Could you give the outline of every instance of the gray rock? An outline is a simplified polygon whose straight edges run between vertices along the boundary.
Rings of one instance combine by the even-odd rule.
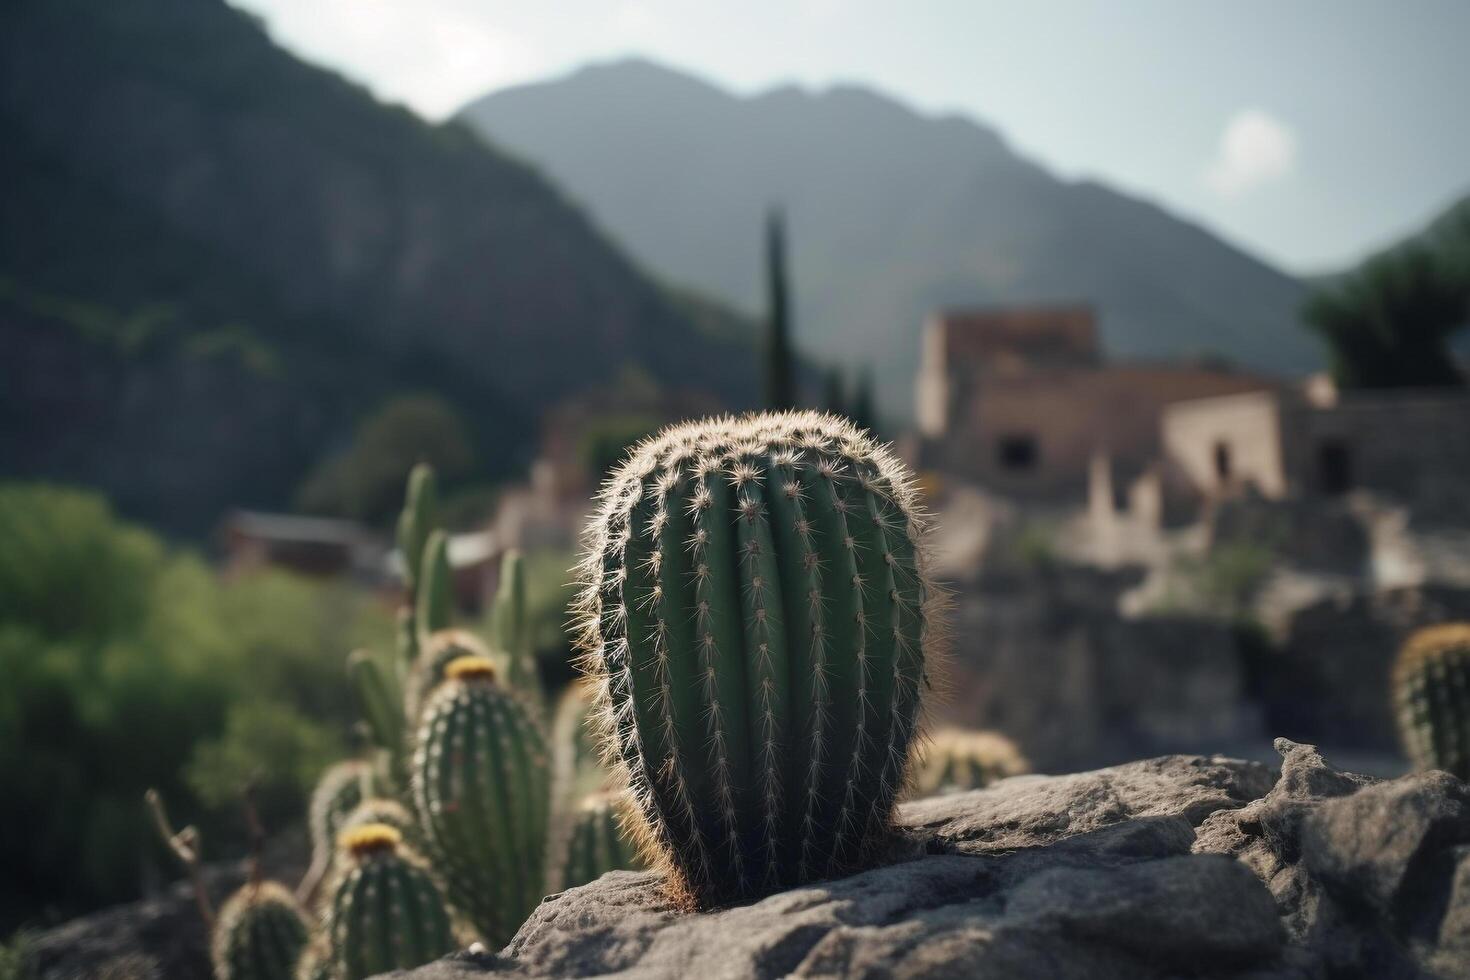
[[[1011,778],[988,789],[907,803],[897,821],[908,846],[895,848],[896,862],[844,879],[784,892],[753,904],[698,914],[681,914],[664,897],[653,874],[619,872],[546,900],[499,956],[460,955],[412,972],[414,980],[440,980],[496,973],[522,977],[586,976],[735,978],[884,976],[889,977],[1170,977],[1295,976],[1286,935],[1271,895],[1245,866],[1220,855],[1191,855],[1195,826],[1219,809],[1239,807],[1271,788],[1271,774],[1258,764],[1216,758],[1166,757],[1081,775]]]
[[[1193,851],[1233,854],[1254,871],[1274,896],[1293,942],[1310,951],[1319,973],[1381,977],[1470,976],[1470,791],[1460,780],[1438,771],[1382,782],[1333,770],[1313,747],[1277,739],[1283,758],[1282,775],[1269,794],[1245,807],[1213,814],[1199,829]]]

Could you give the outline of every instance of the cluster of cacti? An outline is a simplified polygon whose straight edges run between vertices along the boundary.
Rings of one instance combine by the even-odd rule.
[[[222,906],[215,925],[211,946],[212,959],[217,980],[293,980],[299,959],[309,940],[310,926],[294,896],[276,882],[253,881],[240,888]]]
[[[686,893],[703,902],[746,897],[860,866],[887,832],[894,798],[903,785],[927,676],[924,651],[933,589],[925,574],[921,543],[923,523],[903,464],[848,422],[818,413],[779,413],[680,425],[642,443],[605,486],[589,538],[580,611],[589,670],[602,680],[608,757],[624,769],[651,841]]]
[[[556,863],[554,889],[563,890],[594,881],[608,871],[641,868],[643,863],[632,840],[624,833],[622,824],[628,819],[625,796],[601,791],[584,797],[567,820]]]
[[[1394,706],[1400,733],[1408,757],[1417,769],[1443,769],[1463,779],[1470,779],[1470,623],[1460,622],[1424,628],[1411,635],[1402,648],[1393,669]]]
[[[545,893],[544,865],[550,821],[550,763],[544,737],[531,710],[517,694],[497,682],[495,665],[488,657],[461,657],[446,666],[445,679],[423,707],[413,763],[413,797],[432,861],[444,879],[450,900],[492,944],[504,944]]]
[[[944,792],[983,788],[1000,779],[1026,772],[1029,764],[1011,740],[996,732],[947,728],[936,732],[926,745],[916,748],[914,767],[915,793],[921,797]]]
[[[457,946],[444,899],[427,868],[401,844],[400,832],[385,824],[367,824],[343,833],[344,864],[330,896],[326,920],[333,980],[358,980],[397,969],[417,966],[449,953]]]
[[[524,565],[517,554],[506,555],[492,615],[491,644],[454,625],[453,586],[446,535],[437,525],[435,483],[430,469],[415,468],[397,530],[404,571],[405,599],[399,613],[396,655],[388,660],[362,650],[349,656],[348,673],[373,749],[370,759],[339,764],[325,774],[313,801],[314,879],[303,883],[303,895],[316,895],[316,883],[330,869],[338,883],[330,895],[320,896],[331,942],[314,944],[302,958],[301,973],[347,980],[364,970],[414,965],[445,951],[435,932],[428,942],[376,933],[386,919],[367,916],[355,890],[378,886],[404,888],[409,880],[430,882],[447,905],[432,921],[457,922],[496,946],[506,941],[545,894],[552,810],[552,767],[528,620]],[[347,850],[336,847],[339,836],[348,842]]]

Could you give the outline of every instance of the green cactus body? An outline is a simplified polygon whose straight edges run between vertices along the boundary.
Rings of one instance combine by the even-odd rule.
[[[311,798],[309,813],[309,823],[314,855],[328,861],[336,847],[338,834],[345,818],[369,796],[372,779],[372,768],[369,763],[359,760],[347,760],[328,767],[319,780]]]
[[[436,481],[432,467],[421,463],[412,468],[408,480],[404,506],[397,523],[397,541],[404,565],[405,585],[410,595],[417,594],[419,574],[428,537],[439,523]]]
[[[544,738],[526,701],[497,682],[492,660],[466,656],[448,665],[445,679],[423,707],[413,766],[413,787],[416,810],[434,864],[445,882],[451,903],[473,923],[488,943],[498,946],[507,941],[543,896],[550,805],[549,760]]]
[[[613,777],[602,764],[594,741],[595,693],[585,679],[568,686],[558,700],[552,726],[553,762],[553,791],[557,809],[570,812],[584,796],[608,789]]]
[[[493,660],[497,659],[476,635],[465,630],[450,629],[437,632],[424,641],[422,652],[408,679],[407,692],[404,696],[404,711],[411,720],[416,723],[430,693],[444,681],[444,672],[450,664],[462,657],[487,657]],[[497,670],[502,666],[496,663]]]
[[[286,889],[274,882],[265,881],[245,885],[228,899],[221,909],[214,928],[211,951],[216,980],[294,980],[297,963],[309,940],[309,926],[296,900]]]
[[[406,785],[406,737],[402,695],[397,677],[383,667],[369,651],[359,650],[350,655],[347,662],[349,681],[360,711],[376,746],[387,754],[389,779],[396,786]]]
[[[416,584],[415,617],[421,635],[426,636],[451,627],[453,611],[453,578],[448,556],[448,535],[440,529],[430,532],[425,544],[418,579]]]
[[[558,888],[564,890],[594,881],[608,871],[643,867],[635,846],[621,832],[617,798],[610,794],[600,793],[585,797],[572,815],[562,850]]]
[[[605,487],[589,537],[580,608],[590,671],[605,685],[605,738],[627,775],[647,826],[687,894],[706,902],[748,897],[858,867],[887,829],[895,796],[903,784],[926,675],[924,652],[931,590],[921,560],[922,523],[906,471],[896,459],[845,420],[803,411],[679,425],[640,445]]]
[[[318,935],[316,939],[309,943],[299,960],[293,980],[335,980],[330,945],[325,942],[325,937]]]
[[[946,729],[936,733],[928,745],[923,748],[917,761],[915,782],[918,795],[925,796],[943,792],[983,788],[1000,779],[1027,772],[1027,763],[1013,742],[996,732]]]
[[[511,549],[502,560],[498,589],[492,615],[493,635],[496,646],[506,659],[507,681],[512,688],[528,695],[540,705],[542,694],[527,611],[527,585],[524,559],[518,550]]]
[[[430,875],[411,852],[402,847],[398,833],[386,825],[366,825],[344,834],[342,844],[348,858],[331,897],[327,923],[334,976],[339,980],[357,980],[398,969],[412,968],[441,957],[456,948],[450,917],[443,898]]]
[[[1393,682],[1396,716],[1406,754],[1417,769],[1442,769],[1462,779],[1470,779],[1470,623],[1451,623],[1419,630],[1407,640],[1393,668]]]

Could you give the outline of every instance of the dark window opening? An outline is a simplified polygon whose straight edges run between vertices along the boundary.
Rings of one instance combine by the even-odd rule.
[[[1351,455],[1347,445],[1337,440],[1329,440],[1321,443],[1318,448],[1318,469],[1320,490],[1326,495],[1336,495],[1344,493],[1351,489],[1353,480]]]
[[[997,446],[997,459],[1002,468],[1014,471],[1028,471],[1034,469],[1038,463],[1039,453],[1036,438],[1028,434],[1014,434],[1000,437]]]
[[[1215,442],[1213,458],[1215,472],[1219,482],[1227,482],[1232,474],[1232,457],[1230,445],[1223,441]]]

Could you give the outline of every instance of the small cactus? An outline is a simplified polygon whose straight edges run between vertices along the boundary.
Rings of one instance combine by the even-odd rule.
[[[364,826],[375,824],[387,825],[398,831],[405,845],[416,852],[421,853],[421,837],[415,817],[407,808],[395,800],[383,798],[366,799],[342,821],[340,834],[345,834]]]
[[[1402,648],[1393,669],[1393,688],[1398,725],[1407,755],[1417,769],[1442,769],[1462,779],[1470,779],[1470,623],[1458,622],[1423,628],[1411,635]]]
[[[593,881],[609,871],[644,867],[635,845],[624,837],[620,826],[619,797],[608,793],[597,793],[585,797],[577,807],[568,823],[566,838],[561,847],[558,889],[564,890]]]
[[[585,678],[569,685],[558,700],[552,724],[553,764],[553,792],[558,810],[573,810],[582,797],[608,788],[614,778],[602,764],[594,741],[595,691]]]
[[[887,831],[894,799],[903,784],[926,675],[925,650],[934,592],[925,574],[921,545],[923,526],[908,474],[895,457],[846,421],[810,411],[719,419],[673,427],[639,445],[604,487],[590,530],[579,609],[588,667],[605,689],[604,736],[611,758],[623,766],[654,841],[673,869],[675,887],[701,903],[748,897],[859,867]]]
[[[494,946],[506,943],[543,895],[550,804],[549,761],[543,735],[524,699],[497,683],[494,662],[484,657],[462,657],[447,666],[446,678],[423,707],[413,764],[413,788],[416,811],[433,862],[446,884],[450,900]]]
[[[211,949],[216,980],[293,980],[298,960],[309,940],[309,926],[296,900],[285,888],[274,882],[263,881],[248,883],[232,895],[222,907],[214,926]]]
[[[368,824],[344,833],[340,844],[346,853],[346,865],[332,893],[327,922],[335,980],[357,980],[398,969],[413,968],[443,956],[456,947],[451,922],[442,896],[430,875],[411,852],[402,847],[399,832],[384,824]]]
[[[335,847],[342,821],[371,794],[372,768],[369,763],[359,760],[347,760],[328,767],[320,778],[312,794],[309,812],[309,826],[314,853],[329,857]]]
[[[999,733],[988,731],[970,731],[950,728],[936,732],[930,743],[918,752],[915,771],[917,795],[928,796],[943,792],[983,788],[1000,779],[1026,772],[1028,767],[1025,759],[1012,741]]]
[[[445,670],[451,662],[465,656],[495,659],[482,641],[474,634],[462,629],[445,629],[432,634],[423,642],[420,655],[408,677],[404,702],[404,711],[411,724],[416,724],[423,706],[429,695],[445,679]]]

